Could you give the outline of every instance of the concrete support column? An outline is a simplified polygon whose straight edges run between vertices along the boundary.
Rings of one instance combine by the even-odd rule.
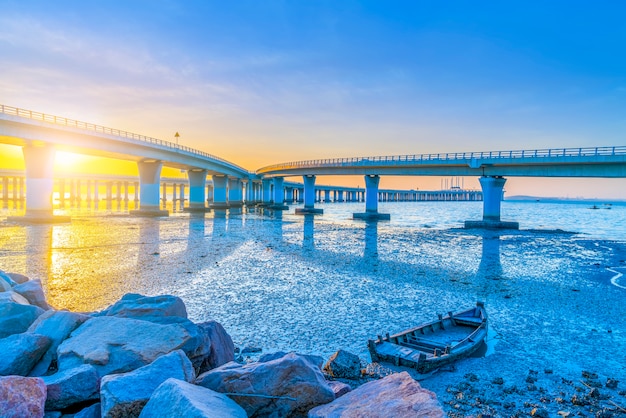
[[[187,172],[189,187],[189,204],[185,211],[192,212],[205,212],[207,209],[205,205],[205,189],[207,174],[207,170],[197,169],[187,170]]]
[[[3,189],[2,194],[2,198],[4,201],[8,201],[9,197],[8,192],[9,186],[8,188],[9,182],[9,178],[5,176],[4,178],[3,176],[2,185]]]
[[[504,222],[500,220],[501,212],[501,203],[503,196],[503,190],[506,179],[500,176],[484,176],[479,179],[483,194],[483,217],[482,221],[465,221],[465,228],[483,228],[506,229],[519,229],[519,222]]]
[[[329,203],[331,201],[330,196],[330,190],[325,190],[324,193],[324,202]]]
[[[241,208],[243,205],[243,197],[242,180],[239,178],[228,178],[228,204],[229,208]]]
[[[254,185],[252,180],[250,179],[249,179],[245,181],[245,203],[246,205],[250,205],[253,203],[254,199]]]
[[[378,190],[380,178],[378,175],[364,175],[365,183],[365,197],[366,209],[365,213],[353,213],[353,219],[378,220],[390,220],[390,214],[378,213]]]
[[[271,205],[272,201],[272,197],[271,190],[272,180],[270,179],[263,179],[262,182],[262,193],[261,202],[259,206],[267,206]]]
[[[304,191],[304,208],[297,208],[295,212],[297,214],[322,214],[324,210],[320,209],[316,209],[314,206],[316,194],[315,191],[315,185],[316,175],[303,175]]]
[[[274,177],[273,180],[273,204],[269,207],[274,210],[286,210],[290,208],[284,204],[285,197],[284,186],[284,177]]]
[[[140,182],[140,194],[139,209],[129,212],[133,215],[142,216],[169,216],[168,210],[160,210],[160,195],[159,191],[160,185],[160,176],[163,162],[154,160],[138,161],[138,166]]]
[[[285,188],[286,194],[286,199],[285,199],[287,204],[290,204],[294,202],[294,188],[292,187],[287,187]]]
[[[227,184],[228,178],[224,175],[212,175],[213,185],[213,203],[209,205],[210,208],[217,209],[224,209],[228,208],[227,197]]]

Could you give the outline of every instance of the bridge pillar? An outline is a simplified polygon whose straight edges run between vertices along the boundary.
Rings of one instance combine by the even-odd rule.
[[[285,199],[287,204],[292,204],[294,200],[294,188],[292,187],[287,187],[285,188],[286,194],[286,199]]]
[[[322,214],[324,209],[318,209],[314,207],[315,199],[316,195],[315,190],[315,185],[316,175],[303,175],[304,189],[304,208],[296,208],[295,213],[298,214]]]
[[[183,210],[187,212],[206,212],[208,209],[205,204],[206,196],[206,187],[207,170],[199,169],[192,169],[187,171],[189,190],[189,202],[188,207]]]
[[[169,211],[160,209],[160,175],[162,167],[162,162],[154,160],[146,160],[137,162],[139,172],[140,184],[139,209],[130,211],[130,215],[155,217],[160,216],[169,216]],[[110,185],[107,185],[107,193],[110,193]]]
[[[353,213],[353,219],[376,220],[390,220],[390,214],[378,213],[378,189],[380,178],[378,175],[364,175],[365,183],[365,189],[366,187],[365,195],[366,211],[363,213]]]
[[[25,216],[7,217],[9,221],[24,223],[39,223],[70,222],[70,216],[54,216],[52,199],[53,197],[53,171],[55,155],[55,149],[51,146],[23,146],[23,153],[25,165],[26,179],[26,207]],[[13,193],[14,199],[18,195],[14,183]]]
[[[465,228],[509,229],[519,229],[519,222],[506,222],[500,220],[501,208],[501,203],[503,196],[503,190],[506,179],[500,176],[484,176],[479,179],[483,194],[483,221],[465,221]]]
[[[243,205],[243,198],[242,181],[240,178],[232,178],[228,178],[228,208],[241,208]]]
[[[270,207],[270,209],[277,210],[286,210],[290,208],[284,204],[284,177],[274,177],[273,180],[273,203]]]
[[[329,189],[324,191],[324,202],[327,203],[331,202],[330,195],[330,191]]]
[[[224,209],[228,208],[227,197],[227,184],[228,180],[227,176],[223,175],[212,175],[213,185],[213,202],[208,206],[213,209]]]
[[[272,184],[272,180],[268,178],[262,180],[261,185],[261,202],[257,206],[263,207],[272,205],[272,187],[271,189]]]

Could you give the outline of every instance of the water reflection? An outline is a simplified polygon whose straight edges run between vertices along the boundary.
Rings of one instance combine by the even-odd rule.
[[[364,238],[364,254],[363,256],[366,264],[372,267],[375,272],[377,270],[378,262],[378,221],[366,221],[365,225]]]
[[[492,232],[485,232],[482,236],[482,247],[481,260],[476,275],[478,277],[483,277],[492,280],[499,280],[503,278],[503,270],[500,255],[500,235]]]
[[[35,225],[25,227],[26,237],[26,245],[25,250],[30,254],[39,254],[34,257],[29,257],[25,266],[25,274],[30,277],[40,278],[44,287],[48,286],[47,279],[51,275],[52,267],[52,244],[53,230],[60,226],[48,225]]]
[[[204,239],[205,231],[205,214],[203,213],[192,212],[189,214],[188,235],[188,248],[194,248]]]
[[[315,249],[314,230],[314,220],[315,216],[312,214],[306,214],[302,217],[304,217],[303,231],[303,236],[302,247],[304,250],[311,251]]]

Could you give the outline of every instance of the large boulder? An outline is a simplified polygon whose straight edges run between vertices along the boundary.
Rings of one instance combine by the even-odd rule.
[[[24,305],[30,305],[30,302],[24,297],[18,293],[14,291],[10,291],[0,292],[0,304],[5,303],[16,303]]]
[[[141,411],[159,385],[169,378],[193,382],[195,378],[195,372],[191,363],[183,351],[177,350],[169,354],[160,357],[150,364],[127,373],[107,375],[102,378],[100,396],[102,407],[102,417],[112,418],[119,417],[138,417]]]
[[[54,375],[46,376],[42,378],[47,387],[46,410],[61,410],[73,405],[98,398],[99,394],[99,377],[96,370],[93,366],[85,364],[72,369],[57,372]]]
[[[24,275],[18,273],[6,272],[5,271],[5,275],[12,279],[16,284],[20,284],[30,280],[30,278]]]
[[[358,379],[361,375],[361,369],[359,357],[353,354],[343,350],[339,350],[331,356],[324,366],[323,370],[331,376],[335,378]]]
[[[328,404],[316,407],[309,411],[308,418],[323,418],[354,417],[383,418],[391,417],[398,418],[412,418],[416,417],[433,418],[443,418],[445,415],[434,393],[423,388],[406,372],[389,375],[382,379],[367,383]]]
[[[100,403],[96,403],[94,404],[89,406],[83,409],[74,415],[73,418],[101,418],[101,405]]]
[[[4,418],[43,417],[44,413],[46,396],[46,387],[42,379],[16,376],[9,376],[5,377],[0,377],[0,416]]]
[[[57,349],[59,369],[66,370],[82,364],[92,364],[97,370],[100,376],[115,373],[127,372],[149,364],[157,358],[178,349],[182,349],[186,354],[196,352],[198,342],[187,328],[194,329],[190,325],[177,323],[161,324],[146,321],[127,318],[107,317],[97,317],[89,320],[80,326]]]
[[[12,290],[12,283],[11,279],[7,276],[0,275],[0,292],[8,292]]]
[[[217,392],[182,381],[170,378],[158,387],[140,414],[139,418],[168,418],[176,416],[190,418],[248,418],[245,410],[227,396]]]
[[[38,316],[39,316],[45,311],[39,307],[35,306],[12,302],[0,303],[0,338],[4,338],[13,334],[17,334],[25,332]]]
[[[48,310],[40,316],[32,323],[27,332],[44,335],[51,339],[51,346],[31,372],[31,376],[42,376],[47,373],[51,365],[56,363],[57,359],[57,348],[76,328],[91,317],[83,314],[66,311],[62,311]]]
[[[170,295],[148,296],[130,293],[124,295],[121,299],[111,306],[100,313],[101,315],[150,320],[157,318],[174,316],[175,317],[187,318],[187,312],[183,301],[178,297]]]
[[[199,372],[201,373],[220,366],[229,362],[234,361],[234,345],[232,339],[220,323],[213,321],[209,321],[197,324],[207,337],[210,345],[209,351],[201,365]]]
[[[17,285],[12,289],[21,295],[28,300],[31,304],[39,307],[45,310],[51,309],[47,302],[45,296],[42,286],[41,280],[31,280]]]
[[[328,381],[328,385],[333,391],[335,395],[335,398],[339,398],[339,397],[344,395],[352,390],[351,386],[343,382],[335,381]]]
[[[48,349],[51,343],[49,338],[42,335],[26,333],[14,334],[6,338],[0,339],[0,376],[16,375],[21,376],[27,376],[34,366]]]
[[[315,406],[330,402],[334,399],[334,394],[326,382],[320,370],[304,358],[294,353],[290,353],[282,358],[262,363],[252,363],[237,367],[230,363],[205,373],[198,377],[195,384],[223,393],[230,393],[231,398],[244,408],[249,417],[279,416],[292,417],[306,416],[307,411]]]

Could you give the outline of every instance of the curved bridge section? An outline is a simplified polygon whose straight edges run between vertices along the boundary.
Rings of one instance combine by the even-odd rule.
[[[33,222],[47,222],[51,220],[67,220],[53,217],[51,200],[55,151],[59,150],[88,155],[136,161],[140,177],[140,207],[134,214],[153,216],[164,216],[169,213],[159,209],[160,197],[159,185],[161,169],[163,165],[188,171],[190,210],[205,211],[206,181],[207,175],[212,175],[214,183],[214,205],[223,207],[243,205],[243,183],[256,176],[244,168],[211,154],[169,142],[128,132],[66,118],[8,106],[0,105],[0,143],[22,146],[26,168],[26,220]]]

